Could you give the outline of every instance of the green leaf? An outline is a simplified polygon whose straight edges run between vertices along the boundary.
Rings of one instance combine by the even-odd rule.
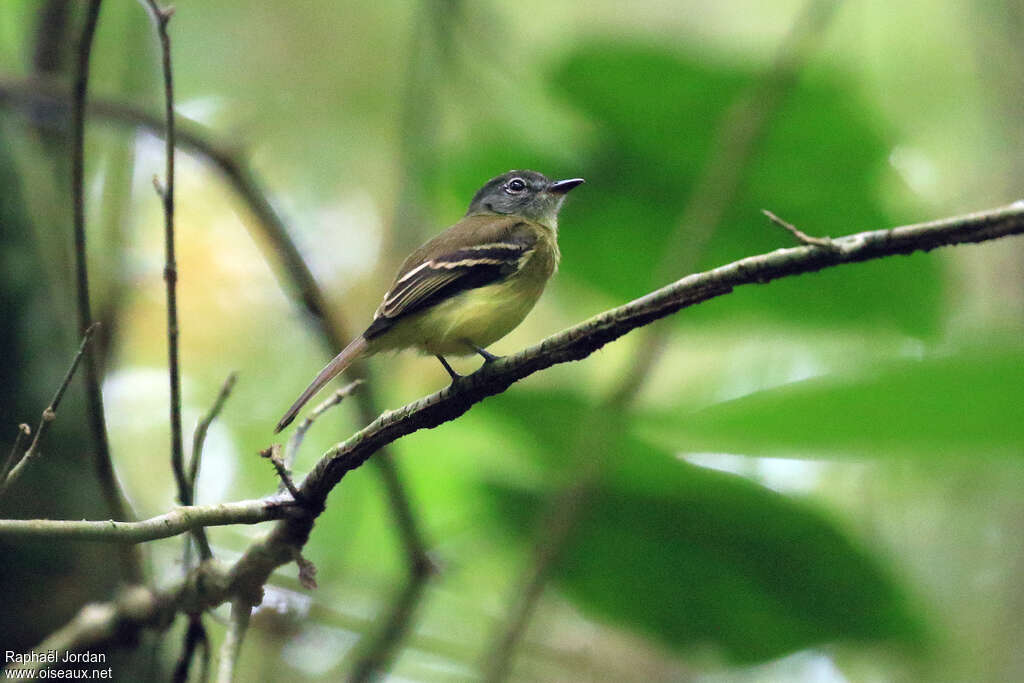
[[[900,360],[847,375],[831,375],[762,391],[689,414],[667,412],[639,417],[640,431],[654,441],[677,450],[731,452],[755,455],[850,455],[877,457],[912,455],[930,457],[1024,454],[1024,348],[1012,346],[981,349],[921,360]]]
[[[842,532],[839,527],[820,511],[738,477],[686,464],[625,435],[621,416],[589,411],[577,397],[527,397],[521,395],[491,407],[490,417],[505,422],[541,417],[535,437],[547,445],[552,468],[565,469],[582,446],[586,462],[607,457],[609,465],[584,500],[584,513],[552,576],[559,587],[588,614],[644,634],[678,650],[711,644],[735,662],[761,661],[813,645],[848,639],[899,639],[916,643],[924,631],[900,589],[877,559]],[[491,484],[495,516],[524,538],[532,538],[553,487],[525,488]],[[564,427],[571,423],[591,431],[586,437]]]
[[[658,284],[650,280],[712,151],[710,140],[734,101],[758,75],[754,72],[695,59],[664,50],[621,43],[596,43],[578,48],[553,72],[553,86],[594,125],[596,141],[585,168],[580,171],[589,181],[569,207],[560,236],[563,252],[563,273],[623,299],[639,296]],[[836,234],[888,226],[894,222],[879,206],[879,180],[891,147],[869,109],[837,75],[826,74],[813,81],[801,81],[783,101],[744,172],[745,181],[704,252],[697,255],[700,269],[710,268],[741,257],[793,244],[791,237],[765,220],[759,209],[769,208],[811,233]],[[935,257],[917,256],[906,259],[891,259],[744,290],[720,302],[684,313],[688,324],[754,315],[814,325],[879,325],[920,335],[934,329],[937,322],[939,293]]]

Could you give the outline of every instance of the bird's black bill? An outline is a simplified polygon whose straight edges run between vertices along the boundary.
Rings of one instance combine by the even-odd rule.
[[[561,180],[552,182],[548,187],[548,191],[559,194],[565,194],[574,188],[584,183],[584,179],[580,178],[574,178],[572,179]]]

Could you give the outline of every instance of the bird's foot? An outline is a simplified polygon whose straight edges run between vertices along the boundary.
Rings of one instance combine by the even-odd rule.
[[[470,343],[470,345],[474,350],[478,354],[484,359],[484,363],[485,365],[501,359],[503,356],[498,356],[491,353],[485,349],[474,344]]]
[[[451,377],[452,384],[455,384],[462,376],[453,369],[443,356],[436,354],[436,357],[440,362]]]

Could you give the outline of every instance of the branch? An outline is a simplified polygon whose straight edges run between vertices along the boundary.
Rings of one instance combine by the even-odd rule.
[[[834,240],[840,249],[832,251],[812,246],[802,246],[749,257],[718,268],[689,276],[624,305],[604,312],[518,353],[488,364],[440,391],[394,411],[387,411],[354,436],[328,450],[300,486],[309,514],[279,522],[265,539],[249,547],[232,570],[232,583],[256,605],[262,598],[262,587],[272,571],[293,558],[295,550],[303,547],[331,489],[350,471],[359,467],[383,446],[420,429],[431,428],[460,416],[476,403],[505,390],[515,382],[553,365],[581,359],[629,332],[680,310],[730,292],[737,286],[761,283],[841,265],[956,244],[978,242],[1024,233],[1024,200],[1003,208],[953,218],[884,230],[863,232]]]
[[[7,670],[28,670],[39,671],[47,666],[47,655],[57,652],[59,662],[64,652],[106,648],[112,645],[135,643],[135,634],[145,628],[166,629],[178,613],[197,614],[220,604],[226,600],[230,589],[226,572],[214,563],[204,563],[192,571],[182,580],[162,590],[156,590],[140,586],[133,586],[123,590],[112,602],[88,604],[67,624],[47,637],[38,647],[29,654],[8,656],[7,661],[13,664]]]
[[[358,379],[333,392],[329,397],[311,411],[297,426],[289,440],[284,454],[283,463],[286,471],[290,471],[306,433],[315,421],[328,410],[340,403],[364,384],[364,380]]]
[[[827,237],[817,237],[811,236],[798,229],[792,224],[784,220],[771,211],[762,208],[762,213],[773,223],[783,228],[793,235],[801,244],[817,246],[831,250],[838,249],[831,239]]]
[[[28,427],[23,425],[9,459],[13,466],[0,481],[0,496],[1,498],[9,486],[16,482],[30,461],[38,455],[38,447],[42,437],[56,417],[57,410],[95,331],[99,327],[99,323],[94,323],[88,327],[70,366],[50,403],[44,411],[31,444],[21,459],[17,460],[15,456],[21,436],[28,433]]]
[[[210,644],[207,632],[203,624],[201,616],[197,614],[191,616],[184,636],[182,653],[175,666],[172,676],[173,683],[187,683],[192,662],[194,659],[197,648],[202,648],[202,656],[200,673],[198,679],[201,683],[205,683],[208,679]]]
[[[186,480],[187,485],[181,500],[183,505],[190,506],[194,504],[197,479],[202,457],[203,447],[208,430],[214,419],[219,415],[237,380],[237,372],[231,372],[226,379],[209,411],[198,423],[193,433],[192,448]],[[199,549],[200,558],[204,561],[211,559],[213,555],[204,528],[200,527],[193,530],[192,535]],[[186,567],[190,564],[190,547],[186,540]]]
[[[154,176],[154,185],[162,201],[165,220],[164,233],[165,258],[164,277],[166,285],[168,356],[170,398],[171,464],[178,490],[179,502],[183,505],[191,505],[191,486],[185,471],[183,447],[181,410],[181,389],[178,342],[179,336],[176,289],[177,275],[174,226],[175,197],[175,124],[173,78],[170,40],[167,27],[174,10],[161,8],[154,0],[139,0],[153,20],[161,47],[164,90],[164,105],[165,175],[163,186]],[[204,537],[199,545],[209,554],[209,549]]]
[[[226,379],[209,411],[198,423],[193,434],[192,449],[187,478],[189,483],[188,500],[183,504],[190,505],[194,503],[195,488],[201,461],[201,457],[207,433],[210,426],[220,413],[236,382],[238,376],[237,372],[231,372]]]
[[[281,486],[288,491],[294,502],[300,505],[304,505],[305,501],[301,493],[294,484],[281,456],[282,446],[276,443],[260,452],[260,456],[269,460],[274,468],[281,482]]]
[[[110,642],[118,638],[120,634],[131,633],[143,626],[156,625],[161,614],[157,608],[158,600],[150,590],[138,585],[122,591],[112,602],[97,604],[88,604],[67,624],[51,634],[30,654],[6,658],[5,677],[18,678],[17,672],[26,671],[38,672],[46,668],[49,663],[45,655],[55,652],[60,653],[62,659],[65,652],[79,650]],[[35,678],[28,674],[25,678]]]
[[[87,95],[90,57],[94,34],[102,0],[89,0],[84,24],[78,46],[78,53],[74,68],[74,83],[71,101],[71,183],[76,281],[77,285],[77,310],[79,333],[83,337],[92,322],[87,264],[85,221],[84,176],[84,119]],[[87,411],[95,449],[94,459],[97,477],[111,518],[124,520],[132,517],[115,475],[109,449],[96,353],[90,352],[86,356],[85,377]],[[143,577],[140,559],[131,550],[125,550],[120,557],[126,580],[137,582]]]
[[[740,285],[757,284],[846,264],[935,249],[943,246],[980,242],[1024,233],[1024,199],[1006,207],[951,218],[883,230],[868,231],[834,239],[835,250],[812,246],[801,246],[748,257],[709,271],[693,274],[622,306],[600,314],[520,352],[490,363],[442,390],[395,411],[386,412],[362,430],[328,451],[300,487],[308,500],[321,501],[347,472],[363,464],[376,450],[412,432],[455,419],[484,398],[503,392],[513,383],[553,365],[581,359],[632,330],[696,304],[728,293]]]
[[[37,538],[110,542],[125,544],[135,544],[170,537],[200,528],[238,524],[255,524],[301,514],[291,500],[275,496],[266,498],[202,506],[183,506],[161,515],[138,522],[70,520],[16,520],[0,519],[0,539]]]
[[[18,424],[18,433],[12,447],[7,459],[0,471],[0,495],[2,495],[3,487],[6,487],[6,481],[11,470],[19,461],[20,457],[19,454],[24,441],[31,435],[31,428],[25,423]]]
[[[748,257],[706,272],[693,274],[619,307],[604,312],[520,352],[491,363],[438,392],[395,411],[386,412],[366,428],[326,452],[300,487],[309,507],[299,508],[277,498],[206,507],[184,508],[146,522],[55,522],[44,520],[0,520],[0,537],[15,536],[62,537],[78,539],[135,542],[170,536],[193,528],[175,515],[202,515],[202,525],[260,522],[278,515],[281,519],[264,539],[254,542],[228,571],[223,572],[207,562],[198,567],[179,585],[158,594],[138,588],[149,596],[149,609],[130,613],[109,604],[103,607],[103,628],[89,631],[76,640],[68,637],[81,616],[38,647],[36,652],[48,650],[59,636],[63,647],[80,649],[108,642],[112,628],[121,637],[165,620],[177,613],[194,613],[240,597],[252,605],[261,603],[263,587],[275,569],[295,559],[307,540],[329,492],[347,472],[358,467],[383,446],[419,429],[433,427],[464,414],[472,405],[499,393],[521,379],[553,365],[581,359],[632,330],[745,285],[757,284],[841,265],[958,244],[976,243],[1024,233],[1024,200],[1002,208],[920,224],[854,234],[833,240],[839,249],[832,251],[814,246],[804,246]],[[226,508],[239,514],[234,520],[216,510]],[[107,634],[106,640],[94,638],[95,634]]]

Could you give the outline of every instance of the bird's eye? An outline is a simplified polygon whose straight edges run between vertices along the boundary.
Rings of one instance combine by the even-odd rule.
[[[517,177],[512,179],[506,184],[506,188],[509,192],[514,193],[518,193],[523,192],[527,187],[527,183],[522,179]]]

